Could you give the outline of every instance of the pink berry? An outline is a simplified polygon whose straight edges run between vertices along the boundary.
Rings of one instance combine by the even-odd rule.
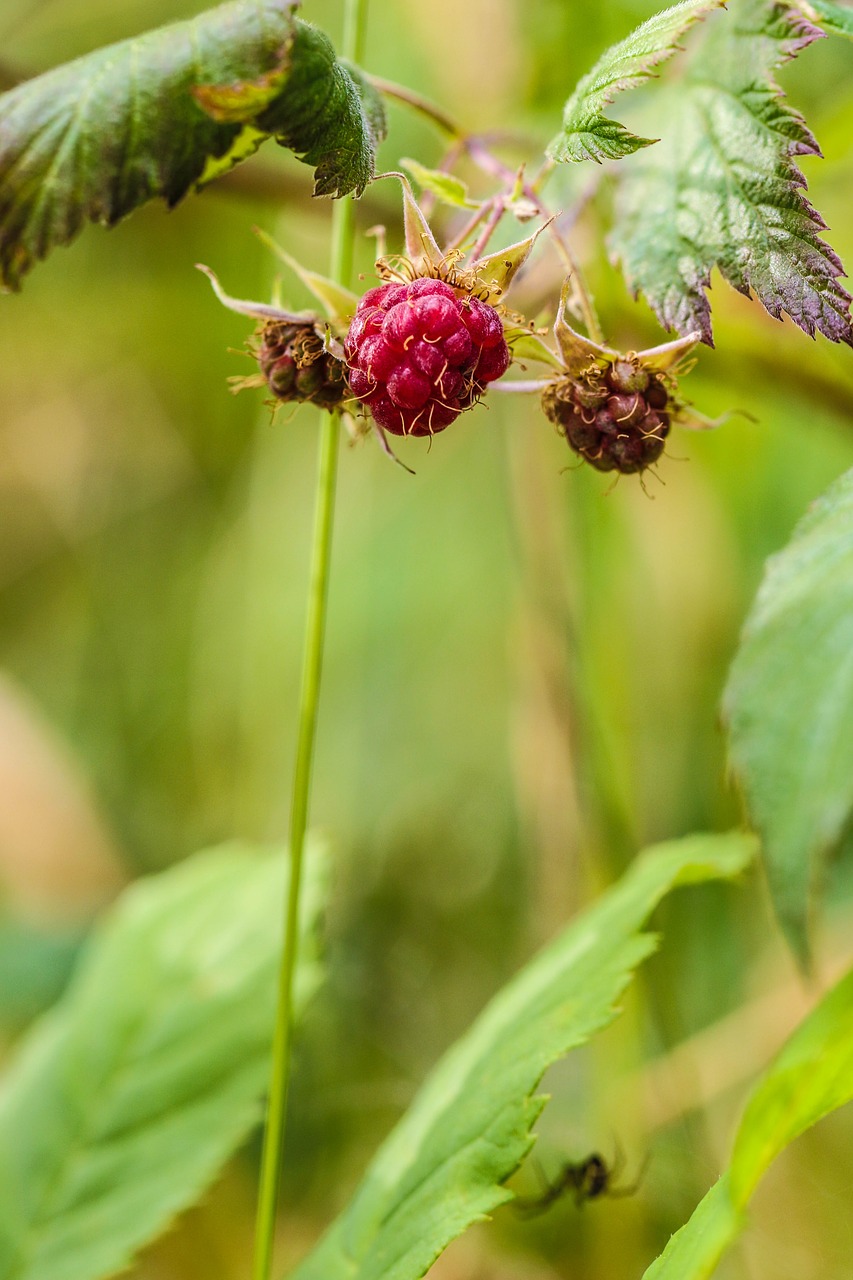
[[[407,409],[420,409],[430,397],[433,389],[430,381],[407,364],[402,364],[391,373],[387,381],[388,395],[397,407]]]
[[[441,348],[437,345],[421,340],[415,342],[410,349],[409,358],[414,366],[434,383],[438,380],[443,370],[447,368],[449,363]]]
[[[361,367],[374,379],[386,380],[399,363],[399,355],[381,335],[377,335],[365,338],[360,347],[361,357]]]
[[[497,344],[503,339],[503,325],[495,309],[474,298],[470,298],[467,309],[462,312],[462,318],[475,345],[489,347]]]
[[[441,280],[423,277],[405,284],[383,284],[368,291],[360,301],[344,344],[351,391],[365,404],[378,425],[393,434],[427,436],[442,430],[480,397],[487,385],[505,373],[511,357],[503,335],[503,322],[495,309]]]
[[[510,362],[510,355],[505,342],[495,346],[484,347],[477,363],[475,372],[477,380],[485,382],[493,381],[501,377],[506,371]]]

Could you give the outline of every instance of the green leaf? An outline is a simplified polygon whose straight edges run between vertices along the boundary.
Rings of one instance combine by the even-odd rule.
[[[762,584],[747,620],[724,694],[724,715],[728,724],[730,759],[745,798],[751,822],[761,836],[770,886],[777,912],[801,959],[808,959],[808,915],[824,858],[838,843],[853,806],[853,469],[840,479],[802,520],[788,546],[768,562]]]
[[[827,1115],[853,1099],[853,970],[829,991],[795,1031],[754,1090],[741,1121],[735,1141],[731,1167],[700,1202],[687,1224],[673,1236],[663,1253],[647,1270],[643,1280],[703,1280],[711,1275],[727,1247],[738,1237],[745,1223],[745,1209],[759,1181],[777,1155],[798,1136]]]
[[[656,68],[671,57],[680,47],[677,41],[693,24],[714,9],[722,7],[724,0],[681,0],[681,2],[655,15],[633,31],[628,37],[607,50],[590,73],[581,79],[565,106],[562,129],[549,144],[546,154],[555,161],[616,160],[651,145],[658,140],[634,135],[623,125],[607,118],[602,110],[621,93],[634,88],[654,77]]]
[[[742,1227],[742,1221],[736,1212],[731,1199],[728,1176],[724,1174],[702,1199],[687,1223],[672,1236],[663,1253],[644,1271],[643,1280],[704,1280],[713,1275],[719,1260],[727,1248],[737,1237]]]
[[[800,7],[811,20],[832,33],[845,36],[853,40],[853,8],[826,0],[799,0]]]
[[[384,127],[379,95],[337,60],[328,39],[320,31],[294,18],[289,0],[235,0],[203,14],[95,52],[24,83],[0,96],[0,286],[17,290],[25,274],[55,246],[71,242],[88,220],[111,225],[156,196],[172,207],[197,183],[209,179],[251,153],[269,135],[316,167],[316,194],[360,193],[373,174],[373,152]]]
[[[754,293],[774,318],[786,313],[808,334],[820,331],[833,341],[853,344],[849,295],[839,282],[844,267],[819,234],[826,226],[803,194],[805,182],[795,158],[820,152],[802,117],[788,105],[773,78],[773,71],[822,34],[794,9],[766,0],[736,0],[729,15],[710,29],[691,63],[684,82],[656,96],[654,107],[661,121],[662,142],[620,172],[612,244],[634,293],[643,292],[664,326],[685,334],[696,330],[712,346],[710,307],[706,292],[714,267],[742,294]]]
[[[616,1005],[635,968],[657,946],[655,937],[640,930],[659,900],[676,885],[736,874],[748,863],[754,844],[748,837],[732,834],[714,837],[697,836],[650,850],[636,861],[626,876],[530,963],[490,1003],[465,1036],[443,1056],[407,1112],[377,1153],[350,1205],[295,1274],[297,1280],[418,1280],[453,1238],[513,1195],[502,1184],[523,1160],[533,1143],[530,1130],[547,1099],[533,1093],[547,1066],[612,1021],[618,1011]]]
[[[164,1230],[173,1216],[195,1200],[259,1118],[269,1067],[286,862],[281,853],[254,855],[235,845],[198,856],[127,890],[94,940],[62,1003],[29,1034],[0,1091],[0,1275],[5,1280],[94,1280],[125,1268],[142,1245]],[[311,856],[302,922],[304,951],[296,983],[299,1009],[319,980],[314,929],[321,898],[320,860]]]
[[[480,207],[480,202],[470,199],[467,185],[458,178],[446,172],[429,168],[410,158],[402,158],[399,163],[409,171],[422,189],[429,191],[444,203],[454,207],[476,209]]]

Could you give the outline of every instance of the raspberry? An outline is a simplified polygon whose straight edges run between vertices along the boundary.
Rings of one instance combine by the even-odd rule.
[[[661,456],[670,425],[671,394],[661,378],[632,357],[620,357],[603,370],[597,367],[577,378],[564,377],[551,383],[542,395],[543,409],[576,453],[599,471],[616,470],[624,474],[641,472]]]
[[[510,362],[510,353],[503,335],[503,324],[497,310],[440,280],[424,277],[405,284],[384,284],[371,289],[361,298],[344,344],[351,392],[367,406],[378,426],[396,435],[428,436],[442,430],[483,394],[487,384],[502,376]]]
[[[322,337],[311,323],[301,324],[270,320],[261,329],[256,353],[260,368],[273,394],[278,400],[300,402],[310,401],[328,409],[337,407],[349,393],[346,385],[344,364],[325,349]]]

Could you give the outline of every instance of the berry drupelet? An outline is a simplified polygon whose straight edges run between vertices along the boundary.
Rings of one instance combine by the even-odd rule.
[[[503,322],[497,311],[462,288],[431,277],[421,277],[407,283],[389,282],[370,289],[360,300],[344,344],[351,392],[368,410],[379,427],[395,435],[429,436],[444,429],[481,396],[488,384],[504,375],[511,358],[504,336]]]
[[[342,361],[326,350],[322,337],[315,324],[271,320],[264,324],[256,340],[256,353],[260,369],[273,395],[280,401],[311,402],[325,409],[336,409],[349,394],[345,378],[346,371]]]
[[[670,394],[663,379],[636,359],[626,356],[615,360],[606,367],[594,366],[582,376],[563,378],[552,383],[543,394],[543,410],[577,454],[598,470],[630,474],[640,472],[660,459],[670,427]]]

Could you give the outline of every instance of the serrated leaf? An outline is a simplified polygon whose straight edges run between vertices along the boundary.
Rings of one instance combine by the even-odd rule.
[[[654,100],[662,122],[662,142],[620,172],[612,245],[634,293],[643,292],[664,326],[684,333],[699,329],[705,342],[713,345],[707,290],[714,267],[742,294],[754,293],[774,318],[787,313],[808,335],[820,331],[833,341],[853,344],[849,293],[841,286],[842,263],[819,234],[826,226],[804,195],[805,180],[794,158],[821,152],[801,116],[790,107],[773,79],[773,72],[822,34],[793,10],[767,0],[737,0],[726,19],[715,26],[695,55],[684,82]]]
[[[632,32],[629,36],[606,51],[590,73],[582,78],[565,105],[562,128],[546,149],[548,156],[554,161],[613,160],[622,158],[658,141],[633,134],[625,126],[606,117],[602,112],[620,93],[637,87],[655,76],[656,69],[680,48],[678,41],[693,24],[714,9],[722,7],[725,0],[683,0],[677,4],[653,16]]]
[[[273,136],[315,167],[317,194],[360,193],[371,176],[380,118],[376,94],[337,61],[324,33],[293,17],[290,0],[235,0],[198,16],[94,52],[33,79],[0,96],[0,286],[17,290],[25,274],[56,245],[71,242],[88,220],[110,225],[157,196],[173,207],[194,185],[252,153],[266,136]]]
[[[439,170],[431,169],[410,158],[401,158],[400,163],[414,178],[421,188],[429,191],[444,203],[454,207],[476,209],[480,207],[480,201],[470,200],[467,185],[454,175]]]
[[[715,837],[694,837],[650,850],[636,861],[626,876],[530,963],[490,1003],[468,1032],[443,1056],[408,1111],[379,1150],[355,1196],[319,1245],[295,1272],[295,1280],[418,1280],[451,1240],[513,1195],[502,1184],[526,1156],[532,1143],[530,1129],[547,1100],[534,1092],[548,1064],[588,1039],[616,1016],[615,1005],[637,965],[656,947],[655,938],[641,929],[658,901],[676,885],[735,874],[748,862],[754,848],[750,838],[732,834]]]
[[[232,846],[203,854],[127,890],[94,940],[62,1003],[30,1033],[0,1088],[0,1275],[5,1280],[94,1280],[125,1268],[140,1247],[162,1231],[176,1213],[195,1201],[259,1118],[269,1067],[286,862],[282,852],[251,855],[248,849]],[[297,981],[297,999],[300,1010],[319,979],[314,931],[321,900],[321,865],[313,849],[301,922],[304,946]]]
[[[798,526],[788,547],[768,561],[763,581],[745,626],[723,698],[731,763],[743,792],[751,821],[761,836],[769,882],[776,909],[800,957],[808,958],[807,920],[823,860],[838,842],[853,807],[853,469],[823,496]]]
[[[853,8],[826,0],[799,0],[800,7],[810,19],[828,31],[853,39]]]
[[[689,1221],[674,1235],[661,1256],[645,1271],[644,1280],[705,1280],[713,1274],[719,1260],[743,1229],[747,1203],[770,1164],[794,1139],[831,1112],[853,1100],[853,970],[836,984],[797,1028],[754,1089],[739,1126],[730,1167],[700,1202]]]

